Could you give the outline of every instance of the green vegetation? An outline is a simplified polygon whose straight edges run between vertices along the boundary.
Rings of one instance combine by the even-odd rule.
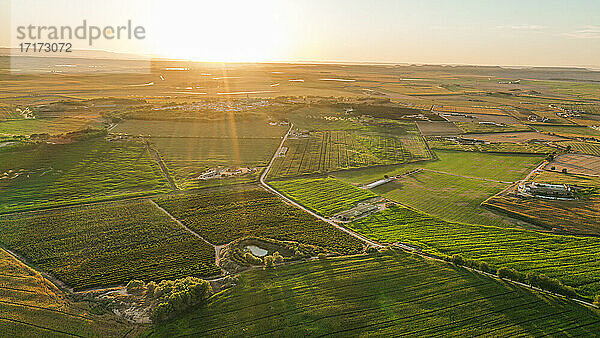
[[[31,149],[14,152],[0,152],[0,213],[3,212],[72,204],[141,195],[168,191],[167,181],[163,176],[157,163],[153,161],[145,146],[141,143],[128,141],[106,141],[102,139],[93,139],[69,144],[41,144]]]
[[[600,269],[600,242],[595,238],[576,237],[563,235],[554,235],[525,230],[511,229],[446,222],[434,217],[402,207],[394,207],[348,224],[348,227],[372,239],[383,242],[393,243],[398,241],[418,246],[427,252],[444,256],[459,254],[469,259],[485,262],[493,269],[501,267],[512,268],[522,273],[533,271],[559,280],[565,284],[572,287],[583,296],[591,297],[600,292],[600,282],[596,277]]]
[[[258,138],[238,139],[228,138],[224,139],[212,138],[160,138],[154,137],[149,140],[159,152],[179,188],[184,189],[215,185],[257,181],[259,174],[263,167],[266,167],[281,142],[280,138]],[[231,177],[202,180],[196,179],[203,173],[219,166],[229,168],[243,167],[251,169],[252,172]]]
[[[441,139],[429,139],[428,142],[432,149],[441,150],[469,151],[476,152],[487,152],[529,154],[550,154],[557,150],[557,149],[542,143],[497,143],[475,144],[463,144]]]
[[[155,199],[157,203],[185,225],[212,243],[221,245],[243,237],[252,236],[317,245],[335,252],[348,254],[362,251],[362,242],[342,231],[305,213],[299,209],[286,204],[273,194],[261,189],[251,189],[239,191],[202,192],[198,193],[160,197]]]
[[[328,178],[304,179],[298,179],[283,181],[275,181],[268,183],[273,187],[294,201],[315,212],[327,217],[332,216],[338,213],[355,207],[357,202],[378,196],[367,190],[356,189],[355,187],[336,179],[327,177]]]
[[[578,153],[591,155],[600,156],[600,143],[592,142],[583,142],[569,141],[560,142],[556,143],[556,144],[564,148],[570,147],[571,150]]]
[[[386,175],[393,176],[406,173],[417,169],[422,168],[460,175],[503,181],[516,181],[523,178],[543,160],[543,156],[525,155],[481,153],[469,152],[447,151],[435,151],[438,160],[395,166],[372,168],[342,172],[337,172],[331,175],[348,182],[362,184],[366,184],[381,179]]]
[[[449,221],[489,225],[506,226],[514,226],[515,222],[505,217],[499,216],[479,206],[483,201],[501,191],[509,185],[506,184],[478,179],[467,178],[427,171],[421,171],[372,189],[374,192],[390,199]]]
[[[0,135],[26,135],[48,133],[46,134],[55,135],[95,127],[101,126],[101,124],[90,118],[53,118],[51,119],[24,119],[4,121],[0,122]]]
[[[414,155],[403,145],[408,143],[410,148],[415,148],[414,143],[424,141],[417,135],[409,135],[402,137],[397,137],[380,134],[361,134],[344,131],[321,131],[308,134],[292,135],[287,139],[284,145],[288,148],[285,156],[276,157],[268,178],[277,178],[329,172],[338,170],[388,164],[403,163],[430,158],[429,154],[423,154],[422,150]],[[403,142],[403,138],[410,139]]]
[[[591,336],[600,329],[598,311],[550,295],[542,294],[443,263],[432,261],[402,252],[390,253],[302,263],[274,270],[253,270],[241,274],[239,285],[211,297],[207,303],[172,321],[157,326],[145,333],[149,336],[319,336],[323,335],[356,336],[371,335],[394,336],[537,336],[546,335]]]
[[[99,316],[91,314],[89,307],[82,303],[73,303],[64,296],[61,291],[37,272],[15,259],[4,250],[0,249],[0,309],[0,335],[6,337],[51,337],[74,336],[123,336],[133,329],[131,325],[115,316],[109,315]]]
[[[510,132],[531,131],[530,126],[518,124],[514,125],[495,125],[483,124],[472,122],[456,122],[456,125],[465,133],[485,133],[506,132]]]
[[[572,126],[564,125],[566,126],[558,125],[532,125],[533,128],[539,131],[560,136],[573,137],[600,137],[600,131],[595,130],[589,127],[583,126]]]
[[[190,276],[218,274],[220,270],[214,265],[215,253],[213,247],[198,239],[181,227],[148,201],[133,201],[117,203],[107,203],[83,207],[57,209],[49,211],[0,216],[0,243],[10,248],[30,262],[53,275],[75,289],[82,289],[124,283],[132,279],[157,280]]]
[[[254,138],[281,138],[287,130],[288,126],[271,126],[266,119],[230,119],[222,121],[203,122],[191,121],[157,121],[127,120],[119,123],[111,132],[116,133],[121,133],[135,136],[140,135],[155,137],[171,137],[186,138],[190,137],[226,139],[227,138],[241,139]]]

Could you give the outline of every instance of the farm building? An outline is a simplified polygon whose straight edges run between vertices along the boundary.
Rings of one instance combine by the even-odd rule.
[[[574,195],[572,187],[568,185],[564,184],[547,184],[531,182],[519,185],[518,190],[521,194],[544,198],[567,199],[573,199]]]

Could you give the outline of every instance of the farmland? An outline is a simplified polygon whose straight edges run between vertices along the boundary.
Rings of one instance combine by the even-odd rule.
[[[274,195],[264,190],[255,188],[242,190],[207,192],[161,197],[153,200],[185,225],[213,244],[218,245],[226,244],[236,239],[248,236],[263,237],[279,240],[292,241],[319,246],[335,252],[348,254],[362,251],[362,242],[342,231],[305,213],[298,209],[284,203]]]
[[[185,138],[190,137],[213,138],[221,139],[226,138],[244,139],[251,138],[281,138],[287,130],[286,126],[271,126],[266,119],[228,119],[220,121],[208,121],[204,122],[194,121],[174,121],[170,120],[164,121],[128,120],[119,123],[111,132],[119,134],[119,133],[137,136],[138,135],[154,137],[180,137]]]
[[[600,173],[600,157],[596,156],[587,155],[579,154],[563,154],[554,158],[554,160],[546,166],[546,169],[550,169],[554,167],[558,171],[566,170],[569,172],[578,174],[598,176]]]
[[[478,224],[502,226],[515,226],[515,221],[509,219],[493,213],[481,207],[481,202],[501,191],[509,185],[507,184],[477,179],[468,178],[428,171],[424,170],[401,178],[373,189],[374,192],[390,199],[449,221]]]
[[[572,150],[578,153],[597,156],[600,156],[600,143],[590,142],[582,142],[568,141],[563,142],[559,142],[555,144],[565,148],[571,146]]]
[[[581,200],[576,200],[562,201],[543,199],[522,199],[517,197],[504,195],[494,196],[494,197],[486,202],[485,205],[509,214],[515,217],[543,226],[548,229],[556,229],[570,233],[583,234],[592,234],[596,235],[600,234],[600,225],[598,222],[598,215],[600,215],[600,197],[596,196],[587,197]],[[552,181],[553,185],[560,182]]]
[[[5,251],[0,248],[0,290],[0,335],[5,336],[35,337],[62,336],[123,336],[134,327],[115,316],[99,316],[89,313],[89,308],[83,304],[73,303],[66,298],[59,289],[37,272],[23,264]]]
[[[134,196],[167,191],[168,187],[166,180],[163,176],[157,163],[153,161],[145,146],[141,143],[128,141],[110,142],[100,138],[68,144],[40,144],[32,149],[15,152],[0,152],[0,188],[3,192],[0,196],[0,212],[31,209],[60,205],[64,205],[130,196]]]
[[[195,188],[203,186],[224,184],[236,182],[242,182],[257,181],[260,170],[267,165],[281,142],[280,138],[249,138],[245,139],[227,138],[222,139],[214,138],[186,138],[164,137],[153,137],[148,140],[158,151],[172,175],[181,189]],[[255,172],[237,177],[224,179],[200,180],[195,179],[202,173],[217,166],[228,167],[240,167],[257,168]]]
[[[338,170],[397,163],[405,163],[421,159],[429,159],[429,154],[418,153],[413,154],[403,146],[408,142],[410,149],[415,147],[409,143],[423,142],[418,135],[405,136],[411,140],[402,142],[402,138],[378,134],[357,134],[344,131],[325,131],[321,132],[313,132],[307,135],[287,139],[285,145],[288,149],[286,155],[276,158],[268,178],[277,178],[329,172]]]
[[[86,118],[55,118],[51,119],[24,119],[4,121],[0,122],[0,135],[26,135],[46,133],[52,135],[60,134],[95,127],[101,126],[101,124],[94,120]]]
[[[270,185],[291,199],[321,215],[326,216],[332,216],[338,213],[353,208],[358,202],[378,196],[367,190],[356,189],[355,187],[336,179],[327,177],[328,178],[317,178],[295,179],[283,181],[272,181]]]
[[[217,274],[221,271],[214,265],[215,253],[213,247],[196,238],[174,222],[148,201],[134,201],[122,203],[105,203],[91,206],[56,209],[51,211],[9,215],[0,217],[0,242],[23,257],[28,261],[74,288],[81,289],[124,283],[132,279],[155,280],[184,277],[189,275],[204,276]]]
[[[504,267],[513,268],[524,273],[531,271],[545,274],[575,288],[580,294],[590,297],[600,293],[600,281],[597,277],[600,267],[600,242],[595,238],[578,237],[547,234],[533,231],[446,222],[434,217],[402,207],[394,207],[348,224],[348,227],[372,239],[382,242],[393,243],[399,241],[419,246],[425,251],[441,255],[449,255],[460,254],[467,258],[483,261],[495,268]]]
[[[452,336],[531,336],[548,335],[591,336],[600,329],[597,311],[551,296],[541,294],[445,264],[399,252],[393,253],[303,263],[274,270],[253,270],[241,274],[239,286],[212,297],[206,305],[194,309],[180,318],[157,326],[145,333],[149,336],[179,336],[186,335],[209,336],[314,336],[328,335],[353,336],[373,335],[392,336],[427,336],[431,335]]]
[[[419,128],[423,135],[429,136],[448,135],[457,135],[462,133],[462,130],[457,127],[454,123],[448,122],[437,122],[439,121],[432,122],[426,121],[422,122],[420,120],[417,124]]]
[[[514,125],[507,125],[501,126],[476,123],[464,122],[458,122],[457,125],[464,133],[491,133],[514,132],[529,131],[532,129],[525,125],[516,124]]]
[[[512,153],[527,154],[550,154],[558,149],[546,145],[546,144],[534,142],[522,143],[496,143],[474,144],[463,144],[444,139],[434,138],[427,141],[432,149],[443,150],[469,151],[478,152]]]
[[[591,128],[583,126],[577,126],[545,125],[532,125],[533,128],[541,132],[547,133],[552,135],[556,135],[566,137],[600,137],[600,131],[595,130]]]
[[[438,160],[418,163],[376,168],[370,168],[345,172],[338,172],[331,174],[335,177],[351,183],[366,184],[381,179],[385,175],[393,176],[406,173],[421,168],[449,173],[459,175],[503,181],[516,181],[523,178],[543,160],[543,156],[483,153],[454,151],[447,151],[439,150],[435,152]]]

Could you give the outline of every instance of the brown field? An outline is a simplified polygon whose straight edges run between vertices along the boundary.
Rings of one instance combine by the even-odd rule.
[[[548,229],[557,229],[571,233],[578,234],[600,234],[600,222],[597,221],[600,217],[600,197],[593,197],[583,200],[564,201],[540,199],[525,199],[504,195],[498,195],[486,201],[481,205],[490,207],[495,210],[499,210],[517,218],[525,220],[544,227]]]
[[[580,154],[564,154],[555,158],[550,164],[546,165],[545,169],[550,171],[553,166],[557,172],[565,169],[570,173],[598,176],[600,175],[600,157],[596,156]]]
[[[527,142],[532,140],[553,141],[562,141],[567,139],[556,136],[544,134],[536,132],[513,132],[509,133],[495,133],[479,134],[469,135],[469,138],[490,142],[497,142],[518,143]]]
[[[424,121],[418,121],[417,124],[419,128],[423,135],[428,136],[456,135],[463,133],[454,123],[448,122],[442,122],[434,121],[436,122]]]

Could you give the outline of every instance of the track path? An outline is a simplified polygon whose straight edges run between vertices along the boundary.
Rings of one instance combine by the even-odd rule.
[[[271,159],[268,165],[263,172],[260,177],[260,183],[264,188],[273,193],[288,203],[295,206],[300,209],[325,222],[331,225],[340,230],[345,232],[371,246],[376,247],[385,247],[382,244],[375,242],[336,223],[328,219],[317,214],[292,200],[288,198],[284,195],[270,186],[265,182],[265,178],[268,174],[276,157],[276,154],[280,153],[280,150],[283,146],[293,128],[293,124],[290,124],[290,128],[283,138],[281,143]]]

